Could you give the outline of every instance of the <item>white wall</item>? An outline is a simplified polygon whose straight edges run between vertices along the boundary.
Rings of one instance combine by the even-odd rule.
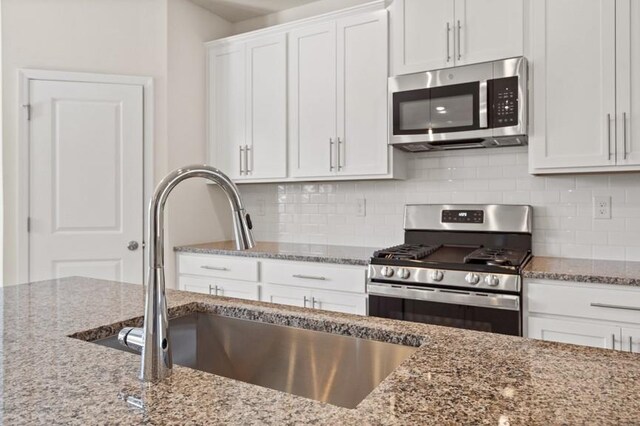
[[[150,76],[154,78],[155,100],[154,149],[156,182],[180,162],[202,161],[204,146],[202,131],[204,120],[204,104],[199,97],[204,91],[202,72],[203,67],[202,42],[230,31],[229,24],[207,11],[193,6],[181,0],[2,0],[2,17],[3,121],[4,189],[5,193],[4,226],[4,284],[17,283],[16,259],[18,182],[17,177],[18,152],[17,148],[18,100],[17,72],[19,68],[30,68]],[[210,211],[211,198],[190,197],[186,200],[193,212]],[[211,226],[203,223],[202,238],[215,239],[218,235]],[[193,105],[186,105],[190,97],[194,99]],[[168,108],[174,102],[182,106]],[[200,74],[188,78],[192,71]],[[203,222],[204,214],[195,219]],[[173,253],[167,249],[167,257]],[[178,225],[177,232],[183,231]]]
[[[365,246],[381,248],[403,242],[403,208],[406,203],[488,203],[529,204],[534,206],[534,255],[640,261],[640,173],[622,173],[536,177],[527,173],[527,147],[509,148],[413,154],[408,163],[408,179],[404,181],[243,185],[240,189],[254,222],[254,234],[257,240]],[[592,198],[595,194],[612,196],[612,220],[593,220]],[[366,199],[366,217],[356,216],[356,201],[359,197]],[[265,202],[265,216],[258,216],[258,203]]]
[[[271,26],[319,15],[354,6],[371,2],[373,0],[320,0],[300,6],[263,16],[262,16],[238,22],[233,25],[233,33],[237,34],[255,30]]]
[[[187,0],[171,0],[168,4],[168,137],[170,142],[168,152],[168,166],[170,170],[189,164],[206,162],[206,96],[205,53],[203,42],[226,36],[231,33],[231,24]],[[175,189],[167,204],[167,246],[166,273],[168,285],[174,286],[175,269],[172,248],[177,245],[228,239],[232,237],[231,213],[228,202],[218,187],[207,185],[201,180],[186,181]]]

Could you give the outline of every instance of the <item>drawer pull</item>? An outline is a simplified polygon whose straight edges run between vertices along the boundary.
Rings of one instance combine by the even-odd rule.
[[[629,336],[629,352],[632,353],[633,353],[633,337],[631,336]]]
[[[229,269],[225,267],[220,267],[204,265],[200,267],[202,268],[202,269],[218,271],[229,271]]]
[[[611,349],[615,350],[615,334],[612,334],[612,347]]]
[[[595,307],[606,308],[623,310],[640,311],[640,307],[626,306],[608,304],[600,303],[591,303],[590,306]]]
[[[316,280],[325,281],[326,279],[325,277],[321,276],[314,276],[298,274],[293,274],[292,277],[301,279]]]
[[[303,298],[303,307],[305,307],[306,309],[307,305],[308,299],[305,295]]]

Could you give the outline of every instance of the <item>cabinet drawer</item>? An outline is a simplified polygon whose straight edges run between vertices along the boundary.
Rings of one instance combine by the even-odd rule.
[[[205,278],[186,276],[179,277],[179,287],[181,290],[206,294],[228,297],[250,300],[259,300],[259,285],[256,283],[241,281],[232,281],[215,278]]]
[[[640,324],[640,290],[625,290],[608,286],[598,287],[585,287],[563,283],[534,283],[526,283],[527,293],[528,311],[532,313],[538,313],[567,316],[580,317],[601,320],[628,322]]]
[[[258,282],[258,261],[254,259],[246,259],[228,256],[187,255],[179,255],[179,275],[185,274],[228,279],[249,281],[254,282]]]
[[[605,324],[571,321],[560,319],[529,317],[529,332],[528,337],[542,340],[608,349],[620,349],[620,328],[616,326],[610,326]]]
[[[314,288],[347,292],[366,293],[366,271],[365,267],[359,268],[354,267],[352,268],[329,265],[321,265],[292,262],[264,262],[262,266],[263,282],[273,284],[294,285],[299,287]]]

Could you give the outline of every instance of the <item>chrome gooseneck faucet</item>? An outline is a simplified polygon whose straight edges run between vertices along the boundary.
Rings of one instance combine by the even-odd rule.
[[[165,289],[164,260],[164,207],[169,194],[181,182],[193,177],[205,178],[218,184],[227,196],[233,211],[234,232],[237,250],[244,250],[254,247],[251,221],[243,206],[237,187],[226,175],[216,168],[204,165],[194,165],[175,170],[165,177],[158,185],[149,206],[148,231],[149,266],[145,307],[144,328],[125,328],[119,334],[119,341],[126,346],[142,352],[140,379],[146,381],[158,381],[170,376],[172,367],[172,354],[169,336],[168,317]]]

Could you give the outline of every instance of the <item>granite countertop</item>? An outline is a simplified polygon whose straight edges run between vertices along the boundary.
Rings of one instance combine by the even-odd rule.
[[[118,331],[124,325],[140,325],[143,302],[141,286],[82,278],[67,278],[1,289],[3,315],[0,355],[2,359],[2,421],[7,424],[316,424],[336,425],[405,424],[636,424],[640,410],[640,359],[639,355],[464,330],[231,299],[177,291],[167,291],[170,316],[191,312],[207,312],[391,342],[420,345],[420,349],[380,384],[356,409],[347,409],[179,366],[175,367],[171,378],[154,385],[140,383],[137,378],[140,362],[139,356],[70,337],[99,338]],[[130,397],[140,399],[145,409],[136,408],[123,401]]]
[[[179,252],[254,257],[287,260],[366,266],[374,252],[379,249],[363,247],[313,244],[267,242],[257,242],[253,249],[241,251],[237,250],[233,241],[207,243],[175,247],[174,251]]]
[[[591,283],[612,284],[617,285],[636,286],[640,287],[640,262],[561,258],[547,257],[539,257],[535,256],[526,267],[523,273],[524,278],[544,279],[553,280]]]

